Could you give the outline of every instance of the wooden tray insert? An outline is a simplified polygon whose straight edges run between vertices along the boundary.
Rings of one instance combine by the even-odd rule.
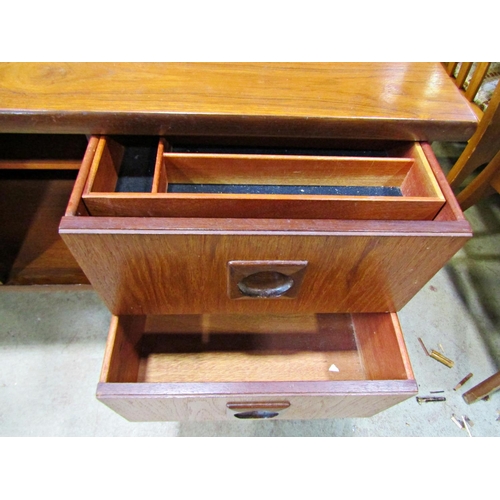
[[[151,138],[135,138],[119,139],[103,137],[99,143],[82,198],[90,214],[95,216],[255,218],[283,218],[432,220],[444,204],[444,198],[419,144],[409,149],[410,153],[398,157],[271,154],[200,153],[172,152],[165,139]],[[138,160],[137,165],[125,159],[143,155],[147,161]],[[144,152],[135,154],[141,147]]]
[[[144,383],[298,381],[375,380],[405,380],[412,377],[411,367],[401,348],[402,338],[396,316],[388,314],[341,315],[322,314],[293,316],[214,315],[115,317],[111,329],[101,382],[123,383],[128,382]]]

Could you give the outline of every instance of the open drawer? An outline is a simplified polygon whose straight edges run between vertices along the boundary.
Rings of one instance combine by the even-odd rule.
[[[110,329],[102,372],[97,394],[98,399],[130,421],[250,419],[255,418],[300,419],[371,416],[416,394],[417,388],[396,314],[336,315],[266,315],[268,316],[242,315],[132,316],[113,317]]]
[[[115,315],[170,314],[205,314],[209,313],[248,314],[395,312],[401,309],[447,262],[472,236],[471,230],[428,144],[402,144],[396,148],[422,152],[446,202],[432,220],[326,219],[321,216],[308,218],[181,217],[150,215],[151,202],[158,201],[153,194],[136,193],[134,203],[142,211],[140,216],[92,215],[86,195],[96,188],[97,177],[91,180],[97,152],[103,143],[99,137],[90,141],[67,211],[60,224],[60,234],[110,311]],[[118,193],[102,192],[102,201],[116,206]],[[157,165],[164,156],[153,156],[152,163]]]
[[[255,218],[429,220],[434,218],[445,203],[444,197],[419,143],[377,150],[303,150],[291,149],[266,151],[249,148],[212,148],[175,148],[162,138],[140,137],[100,137],[82,198],[90,214],[94,216]]]

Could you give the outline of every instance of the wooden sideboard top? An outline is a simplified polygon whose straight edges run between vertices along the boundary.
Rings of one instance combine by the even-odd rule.
[[[292,137],[323,137],[413,140],[467,140],[474,132],[478,119],[439,63],[0,63],[0,132],[9,133],[31,132],[52,133],[180,134]]]

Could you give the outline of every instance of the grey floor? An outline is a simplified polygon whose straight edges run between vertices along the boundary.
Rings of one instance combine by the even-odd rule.
[[[79,288],[63,291],[47,287],[33,289],[0,287],[0,436],[345,436],[444,436],[469,438],[467,431],[459,428],[451,419],[452,415],[467,416],[471,422],[470,431],[473,437],[500,437],[500,392],[494,393],[489,400],[467,405],[462,398],[463,392],[500,369],[500,196],[494,196],[467,211],[466,215],[474,228],[475,236],[401,311],[399,316],[421,395],[429,395],[430,391],[445,391],[446,402],[418,404],[414,397],[369,419],[336,419],[312,421],[261,421],[198,423],[130,423],[97,401],[95,395],[110,318],[110,314],[92,290]],[[439,350],[456,362],[451,370],[425,355],[417,338],[422,337],[427,346]],[[445,171],[459,152],[461,145],[433,145]],[[453,392],[453,388],[469,371],[475,375],[461,390]]]

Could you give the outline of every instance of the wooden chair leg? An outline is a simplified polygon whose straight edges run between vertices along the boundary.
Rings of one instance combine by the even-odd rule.
[[[474,158],[471,159],[475,148],[470,142],[459,158],[456,163],[450,171],[448,175],[448,180],[450,185],[453,189],[457,189],[471,173],[475,170],[482,164],[477,161],[474,161]]]
[[[462,210],[466,210],[479,201],[483,197],[485,196],[490,187],[492,181],[498,172],[500,172],[500,150],[483,171],[463,190],[458,194],[457,199]]]
[[[486,379],[462,395],[467,404],[470,404],[484,398],[496,390],[500,389],[500,371]]]

